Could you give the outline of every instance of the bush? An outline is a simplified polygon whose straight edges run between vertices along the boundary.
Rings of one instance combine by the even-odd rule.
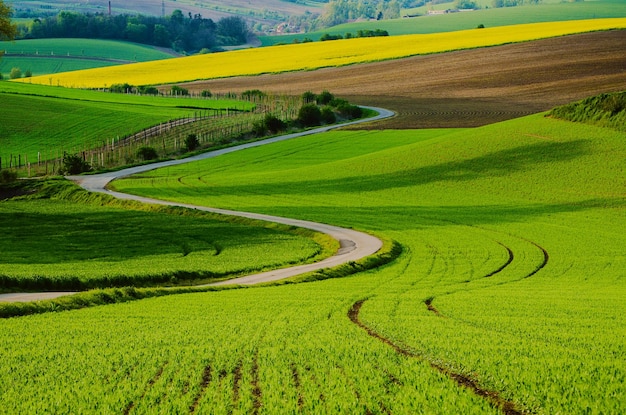
[[[334,95],[327,91],[323,91],[323,92],[318,95],[317,94],[316,101],[318,105],[328,105],[333,99],[334,101]]]
[[[275,116],[271,114],[266,114],[264,119],[264,123],[268,131],[275,134],[285,129],[286,125],[284,122]]]
[[[25,78],[29,78],[32,77],[32,71],[29,69],[25,71],[24,76]]]
[[[207,90],[203,90],[201,93],[201,96],[206,98],[211,97],[212,97],[212,95],[211,91]]]
[[[159,91],[156,87],[150,86],[140,86],[138,87],[138,91],[140,94],[149,95],[159,95],[160,92]]]
[[[321,111],[321,119],[324,124],[332,124],[336,122],[336,116],[331,107],[323,107]]]
[[[309,91],[302,93],[302,99],[305,104],[311,103],[316,101],[317,96],[313,92]]]
[[[152,147],[145,146],[140,148],[139,148],[137,152],[137,157],[145,161],[153,160],[158,158],[158,154],[156,150]]]
[[[14,67],[11,69],[10,76],[9,74],[10,79],[17,79],[22,77],[22,73],[20,68],[16,67]]]
[[[356,119],[362,117],[362,109],[356,105],[346,104],[342,104],[337,107],[337,110],[341,116],[347,119]]]
[[[67,153],[64,153],[61,170],[61,174],[67,174],[74,175],[90,171],[92,170],[91,166],[81,157],[78,155],[71,155]]]
[[[5,169],[4,170],[0,170],[0,183],[4,184],[13,182],[17,180],[17,173],[18,172]]]
[[[297,120],[302,126],[306,127],[310,127],[320,125],[321,121],[321,112],[318,106],[314,104],[306,104],[301,107],[299,111]]]
[[[251,100],[256,97],[257,98],[262,98],[266,96],[267,95],[263,92],[257,89],[253,90],[248,90],[241,93],[241,98],[244,99]]]
[[[196,134],[190,134],[186,137],[185,142],[185,144],[186,150],[190,152],[196,150],[200,145],[199,141]]]
[[[269,132],[273,134],[283,131],[286,127],[286,123],[281,120],[275,116],[271,114],[266,114],[262,120],[258,121],[253,124],[253,133],[258,137],[264,136]]]
[[[124,84],[113,84],[109,87],[109,91],[115,93],[128,93],[133,91],[135,87],[127,83],[122,83]]]
[[[178,96],[188,96],[189,94],[189,90],[178,86],[176,85],[175,85],[171,87],[171,95]]]

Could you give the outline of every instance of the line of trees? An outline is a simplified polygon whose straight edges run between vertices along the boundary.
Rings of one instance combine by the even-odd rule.
[[[55,16],[36,19],[30,27],[22,27],[18,38],[26,39],[57,38],[82,38],[116,40],[122,40],[163,47],[170,47],[180,52],[197,52],[203,49],[212,50],[218,49],[222,46],[237,45],[246,43],[249,33],[248,25],[244,19],[236,16],[222,18],[216,22],[211,19],[204,18],[199,14],[186,16],[179,10],[175,10],[169,17],[157,17],[138,15],[133,15],[84,14],[64,11]]]

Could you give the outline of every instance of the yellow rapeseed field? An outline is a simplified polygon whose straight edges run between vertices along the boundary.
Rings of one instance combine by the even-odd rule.
[[[421,54],[425,54],[511,43],[592,31],[626,28],[626,18],[612,18],[517,25],[442,33],[352,39],[277,46],[203,55],[71,72],[27,78],[19,81],[59,86],[82,88],[100,88],[120,83],[135,85],[151,85],[175,83],[194,80],[306,70],[399,58]]]

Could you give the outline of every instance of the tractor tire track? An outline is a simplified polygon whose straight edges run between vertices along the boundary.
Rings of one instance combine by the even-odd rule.
[[[359,318],[359,314],[362,306],[366,299],[362,299],[354,303],[348,312],[348,317],[353,323],[366,331],[371,336],[391,347],[398,353],[407,357],[418,358],[428,362],[431,366],[452,379],[459,385],[467,388],[477,395],[489,401],[491,405],[498,408],[506,415],[523,415],[526,413],[516,408],[515,402],[505,400],[498,392],[489,390],[482,387],[474,380],[467,376],[454,372],[440,364],[431,361],[409,348],[383,336],[362,322]],[[542,260],[533,271],[523,277],[523,279],[530,278],[546,266],[549,261],[549,255],[546,249],[534,242],[525,238],[519,238],[534,246],[542,252],[543,256]],[[505,263],[495,270],[485,275],[483,278],[489,278],[501,272],[509,266],[514,260],[515,256],[511,248],[501,242],[495,241],[500,245],[505,248],[508,253],[508,257]],[[434,297],[429,297],[424,302],[428,310],[440,318],[447,318],[432,304]]]
[[[470,378],[461,374],[453,372],[449,369],[439,364],[435,363],[406,347],[386,338],[362,322],[359,318],[360,309],[366,300],[364,299],[354,303],[348,312],[348,317],[354,324],[363,329],[371,336],[391,347],[398,353],[407,357],[420,359],[430,364],[433,368],[446,375],[457,383],[458,385],[469,389],[477,395],[485,399],[492,405],[498,408],[506,415],[523,415],[526,413],[517,409],[515,403],[502,398],[498,392],[485,389],[480,386],[477,382]]]

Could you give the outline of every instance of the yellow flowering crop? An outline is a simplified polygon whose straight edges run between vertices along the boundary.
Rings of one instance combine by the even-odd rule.
[[[592,31],[626,28],[626,17],[528,24],[440,33],[351,39],[278,46],[242,50],[101,68],[27,78],[20,81],[50,85],[81,88],[99,88],[120,83],[135,85],[150,85],[174,83],[193,80],[305,70],[399,58],[416,55],[518,42]]]

